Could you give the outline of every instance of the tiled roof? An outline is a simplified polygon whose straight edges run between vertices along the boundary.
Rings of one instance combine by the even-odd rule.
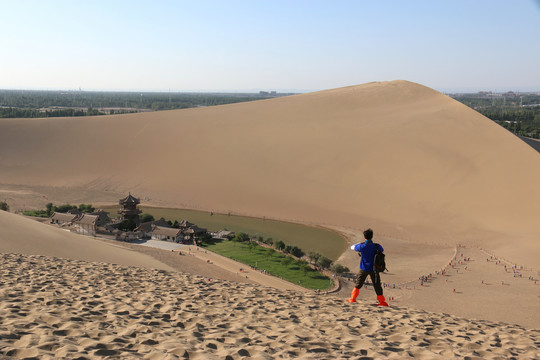
[[[168,227],[170,227],[168,223],[163,219],[159,219],[159,220],[141,223],[135,230],[138,231],[142,231],[146,233],[150,232],[151,231],[153,226]]]
[[[207,229],[201,228],[195,225],[191,225],[189,229],[186,230],[186,233],[190,233],[195,234],[205,232],[207,231]]]
[[[182,233],[181,229],[165,227],[155,226],[154,227],[150,233],[151,234],[169,236],[179,237]]]
[[[129,193],[129,195],[128,196],[124,198],[119,200],[119,204],[121,205],[125,205],[129,204],[132,205],[136,205],[140,203],[140,200],[134,197]]]
[[[51,220],[55,220],[65,222],[69,222],[74,220],[79,215],[74,214],[60,213],[54,212],[50,218]]]
[[[88,224],[95,225],[99,217],[100,216],[94,215],[84,214],[82,215],[74,221],[77,224]]]

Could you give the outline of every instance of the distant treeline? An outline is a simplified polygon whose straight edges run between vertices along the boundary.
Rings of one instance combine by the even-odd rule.
[[[474,109],[483,115],[496,122],[510,131],[518,135],[533,138],[540,138],[540,95],[536,94],[516,94],[512,92],[501,94],[497,94],[482,92],[474,94],[468,94],[450,95],[455,99],[468,106]]]
[[[106,115],[106,113],[90,108],[86,110],[76,109],[66,108],[68,109],[54,109],[42,111],[34,109],[26,108],[10,108],[0,108],[0,118],[28,118],[51,117],[72,117],[83,116]]]
[[[19,90],[0,90],[0,117],[50,117],[99,115],[154,110],[165,110],[200,107],[259,100],[289,94],[245,94],[213,93],[139,92],[98,92],[76,91],[41,91]],[[115,108],[105,111],[101,109],[105,108]],[[58,106],[64,109],[53,109]]]

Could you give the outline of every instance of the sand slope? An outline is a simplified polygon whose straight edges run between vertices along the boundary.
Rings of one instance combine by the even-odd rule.
[[[29,119],[0,119],[0,183],[89,190],[114,194],[130,191],[154,204],[188,207],[358,228],[374,226],[380,234],[413,241],[449,244],[466,242],[495,250],[513,261],[539,268],[540,239],[540,155],[519,139],[481,115],[448,97],[424,86],[404,81],[369,84],[269,100],[205,108],[89,118]]]
[[[42,255],[94,262],[103,262],[133,266],[168,270],[172,270],[171,267],[149,256],[89,237],[76,234],[48,225],[44,224],[10,213],[0,211],[0,253],[14,253],[32,255]]]
[[[275,358],[332,359],[368,358],[373,359],[404,359],[409,358],[432,359],[464,359],[539,358],[539,330],[528,330],[516,325],[472,320],[398,307],[381,309],[364,303],[350,304],[339,299],[220,281],[208,281],[202,277],[163,271],[34,256],[2,254],[0,298],[0,354],[21,358],[88,358],[206,359]]]

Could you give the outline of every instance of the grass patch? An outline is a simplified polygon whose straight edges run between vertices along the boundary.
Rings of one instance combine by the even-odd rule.
[[[49,215],[46,210],[29,210],[27,211],[23,211],[23,215],[27,216],[36,217],[48,218],[49,216]]]
[[[171,221],[185,219],[211,231],[216,231],[225,229],[236,232],[243,232],[256,237],[261,236],[265,238],[271,237],[274,241],[280,240],[287,244],[297,246],[307,253],[311,251],[319,253],[335,261],[346,249],[346,243],[345,239],[335,232],[325,229],[286,222],[270,220],[248,217],[215,213],[211,215],[207,212],[190,210],[139,206],[139,208],[145,213],[153,215],[155,219],[164,218]],[[110,212],[111,216],[115,216],[119,208],[118,206],[108,206],[102,208]]]
[[[212,251],[229,258],[233,259],[249,266],[253,266],[260,270],[265,270],[270,274],[299,285],[309,289],[320,289],[322,290],[330,288],[332,284],[330,279],[321,273],[310,268],[306,268],[299,262],[272,249],[265,248],[257,245],[252,248],[248,247],[248,243],[241,243],[230,241],[219,241],[215,242],[207,242],[202,245]]]

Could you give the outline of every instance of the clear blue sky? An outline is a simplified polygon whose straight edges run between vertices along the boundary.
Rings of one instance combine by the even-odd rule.
[[[300,0],[248,1],[220,0],[160,1],[113,1],[0,0],[0,89],[53,89],[191,91],[243,91],[248,90],[311,91],[378,81],[401,79],[417,82],[441,91],[490,90],[540,91],[540,0],[486,0],[304,1]]]

